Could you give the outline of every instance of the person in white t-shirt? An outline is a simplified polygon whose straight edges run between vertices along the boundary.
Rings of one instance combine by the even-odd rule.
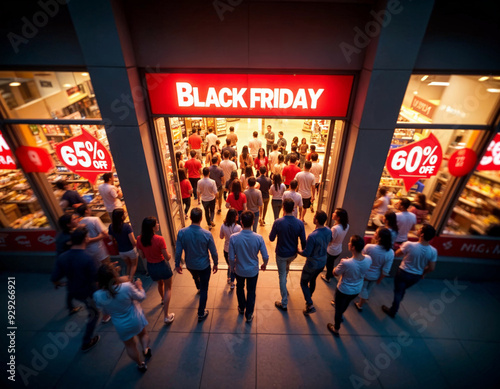
[[[209,133],[206,135],[205,140],[207,144],[207,150],[211,150],[211,145],[216,146],[216,141],[217,143],[218,138],[216,134],[214,134],[214,131],[212,127],[209,127],[208,129]]]
[[[223,161],[221,162],[219,166],[222,170],[224,174],[224,182],[228,182],[231,178],[231,174],[233,171],[237,171],[237,167],[235,163],[234,162],[230,160],[230,155],[229,151],[225,150],[223,153]],[[224,199],[226,199],[227,193],[225,186],[224,187]]]
[[[328,330],[332,332],[338,338],[343,315],[352,300],[361,292],[365,275],[372,263],[372,258],[361,253],[364,247],[364,242],[363,238],[357,235],[353,235],[350,239],[348,247],[353,257],[346,259],[342,259],[334,270],[334,276],[340,277],[338,282],[334,300],[330,301],[335,308],[335,318],[334,323],[327,323]]]
[[[373,205],[372,210],[372,214],[371,216],[374,223],[378,226],[383,225],[383,215],[388,211],[388,207],[390,202],[390,200],[387,194],[387,189],[384,187],[379,187],[379,196]]]
[[[348,218],[347,211],[341,208],[336,208],[332,216],[334,223],[333,227],[331,228],[332,232],[332,239],[327,248],[327,254],[326,273],[325,275],[321,274],[321,279],[326,282],[329,283],[333,276],[333,272],[335,260],[339,257],[342,251],[342,244],[345,237],[349,229]]]
[[[398,228],[398,235],[396,238],[396,243],[400,244],[408,240],[408,233],[413,230],[417,221],[414,213],[408,212],[408,208],[410,207],[411,203],[409,199],[404,198],[399,201],[398,208],[399,212],[396,213],[397,222]]]
[[[363,251],[363,254],[370,256],[372,260],[372,264],[365,275],[363,287],[360,293],[360,299],[355,305],[359,312],[363,311],[363,306],[369,298],[370,293],[374,286],[380,284],[384,277],[389,275],[394,257],[394,252],[392,248],[392,241],[391,232],[388,228],[380,227],[376,230],[373,241],[376,243],[366,245]]]
[[[278,163],[278,158],[280,154],[278,150],[278,146],[276,143],[272,145],[272,147],[273,151],[269,153],[268,157],[269,161],[269,164],[272,172],[274,165]]]
[[[418,242],[405,242],[397,251],[395,255],[398,257],[403,256],[403,259],[400,265],[394,280],[394,298],[391,308],[383,305],[381,310],[391,317],[394,318],[399,309],[400,304],[403,299],[406,290],[424,278],[425,275],[435,270],[437,258],[437,250],[430,245],[430,241],[435,237],[436,231],[432,225],[423,225],[417,233],[419,240]]]
[[[249,152],[253,159],[257,158],[259,149],[262,148],[262,142],[258,137],[258,132],[254,130],[253,134],[253,138],[249,141],[248,145],[249,149]]]
[[[112,219],[112,213],[114,209],[119,208],[123,208],[123,204],[119,199],[123,194],[113,185],[111,183],[113,179],[113,173],[105,173],[102,177],[104,183],[98,186],[98,191],[101,196],[106,209]]]
[[[305,219],[305,215],[307,211],[311,206],[312,202],[314,201],[314,197],[315,187],[314,188],[315,179],[314,175],[310,171],[312,165],[311,161],[306,161],[304,164],[304,170],[296,174],[295,179],[298,183],[298,192],[302,196],[303,206],[299,210],[300,219],[306,224]]]
[[[207,223],[208,228],[210,231],[212,227],[215,227],[214,219],[215,215],[216,197],[218,193],[216,182],[212,179],[209,178],[210,170],[208,167],[204,167],[202,172],[204,177],[198,183],[197,187],[198,197],[201,201],[203,206]]]
[[[298,183],[295,179],[290,182],[290,186],[289,190],[285,191],[282,196],[282,201],[283,201],[288,198],[292,199],[294,202],[293,216],[297,217],[298,219],[298,208],[299,208],[303,206],[302,197],[297,191],[298,187]]]
[[[312,165],[310,171],[315,177],[315,188],[316,194],[315,192],[316,195],[319,190],[319,186],[321,181],[321,175],[323,171],[323,166],[319,161],[319,157],[317,153],[312,153],[311,155],[311,159]],[[314,212],[314,208],[312,206],[310,211]]]
[[[83,204],[76,209],[76,213],[82,218],[78,222],[78,224],[87,227],[89,240],[85,249],[86,253],[90,255],[94,260],[97,267],[99,267],[101,263],[105,263],[109,262],[109,254],[102,239],[108,236],[108,229],[105,227],[100,218],[91,216],[91,212],[87,205]]]

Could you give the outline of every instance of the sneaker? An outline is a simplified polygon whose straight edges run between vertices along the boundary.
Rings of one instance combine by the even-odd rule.
[[[354,304],[356,308],[358,311],[358,312],[362,312],[363,310],[362,306],[359,305],[359,303],[356,303]]]
[[[235,284],[236,283],[232,282],[230,284],[230,288],[232,291],[235,287]]]
[[[217,214],[221,214],[221,209],[218,209]]]
[[[81,306],[77,306],[73,308],[69,311],[69,315],[71,315],[75,314],[83,309],[82,308]]]
[[[231,284],[231,279],[229,276],[227,279],[227,284]]]
[[[138,370],[142,373],[146,372],[147,370],[147,366],[145,362],[143,362],[139,365],[137,365]]]
[[[104,324],[108,323],[111,319],[111,316],[109,315],[104,315],[102,319],[102,323]]]
[[[81,349],[84,352],[86,352],[93,348],[99,341],[100,340],[100,336],[99,335],[95,335],[88,344],[82,346]]]
[[[242,315],[244,314],[244,309],[243,309],[239,307],[238,308],[238,313]]]
[[[383,304],[381,308],[382,310],[382,311],[392,318],[395,318],[395,313],[392,312],[389,307],[388,307],[384,305]]]
[[[309,316],[309,314],[314,313],[316,312],[316,308],[312,305],[308,306],[305,306],[307,307],[303,310],[303,314],[306,316]]]
[[[283,305],[280,301],[276,301],[275,303],[275,307],[281,310],[286,312],[287,311],[287,307]]]
[[[175,315],[174,313],[170,313],[167,317],[164,318],[164,325],[170,325],[175,319]]]
[[[202,322],[203,321],[208,317],[209,313],[210,312],[206,309],[205,308],[204,314],[200,316],[199,314],[198,317],[198,322]]]
[[[332,323],[328,323],[327,326],[328,330],[331,332],[332,332],[335,337],[339,337],[340,336],[338,330],[337,331]]]
[[[327,283],[330,283],[330,279],[326,278],[326,276],[322,274],[321,277],[321,279]]]
[[[148,347],[143,353],[144,356],[146,361],[147,361],[152,358],[152,353],[151,348]]]
[[[247,323],[251,323],[253,319],[254,315],[252,313],[252,315],[248,317],[247,315],[246,320]]]

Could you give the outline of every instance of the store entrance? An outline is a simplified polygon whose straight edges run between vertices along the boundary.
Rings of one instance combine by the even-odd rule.
[[[316,154],[321,167],[318,179],[318,186],[313,207],[307,211],[304,218],[307,235],[314,230],[313,217],[316,210],[321,209],[331,216],[335,196],[340,149],[344,128],[344,121],[336,120],[269,118],[224,118],[202,117],[172,117],[162,116],[154,118],[157,144],[162,166],[164,183],[164,194],[168,208],[169,231],[174,242],[178,231],[189,224],[183,204],[179,179],[179,171],[190,157],[189,152],[193,147],[189,143],[189,138],[194,132],[202,138],[201,150],[196,158],[200,159],[202,167],[209,166],[214,153],[218,153],[222,160],[222,150],[230,133],[234,134],[237,138],[236,146],[232,146],[236,151],[237,174],[240,179],[242,173],[240,157],[244,147],[249,145],[256,132],[267,157],[269,153],[266,147],[268,137],[268,125],[274,136],[274,142],[283,145],[283,138],[286,142],[284,158],[292,153],[292,144],[297,143],[298,163],[301,167]],[[264,224],[259,224],[257,232],[264,237],[270,256],[270,264],[275,265],[275,242],[269,242],[269,236],[274,220],[274,215],[270,200],[264,220]],[[223,223],[228,209],[223,197],[220,214],[216,203],[215,227],[211,229],[219,253],[222,257],[224,243],[219,236],[220,227]],[[216,150],[208,148],[210,130],[216,137]],[[268,177],[280,167],[273,166],[269,157]],[[305,258],[299,256],[293,263],[300,266],[305,262]],[[195,207],[204,208],[191,196],[191,208]],[[204,218],[202,222],[202,228],[208,228]],[[253,174],[258,175],[254,165]]]

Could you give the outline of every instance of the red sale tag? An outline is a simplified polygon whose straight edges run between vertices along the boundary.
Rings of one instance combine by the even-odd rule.
[[[12,153],[8,145],[0,132],[0,169],[9,170],[17,169],[17,167],[15,161],[14,161]]]
[[[59,159],[71,171],[87,179],[92,183],[95,183],[99,175],[108,172],[112,171],[112,160],[109,151],[94,137],[86,130],[82,129],[82,134],[59,143],[56,147],[56,152]]]
[[[477,159],[476,153],[471,149],[465,148],[456,151],[452,154],[448,162],[448,167],[450,174],[457,177],[461,177],[467,174],[474,169]]]
[[[41,147],[21,146],[16,149],[16,155],[23,169],[26,173],[39,172],[45,173],[52,169],[54,165],[51,157],[46,149]]]
[[[491,171],[496,170],[500,170],[500,134],[497,134],[494,139],[490,143],[486,152],[477,167],[477,170],[487,170]]]
[[[395,149],[391,150],[387,159],[386,166],[388,171],[393,178],[399,179],[403,179],[407,191],[420,179],[427,178],[436,175],[441,164],[442,158],[442,148],[437,138],[433,134],[420,141]]]

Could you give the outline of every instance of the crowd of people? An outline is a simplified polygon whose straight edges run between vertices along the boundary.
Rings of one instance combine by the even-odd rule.
[[[271,179],[268,174],[272,158],[279,162],[279,147],[286,147],[286,142],[274,143],[274,136],[266,135],[266,141],[272,140],[267,157],[261,145],[252,146],[249,153],[256,152],[252,163],[245,150],[240,156],[241,175],[238,179],[237,167],[228,150],[224,151],[221,163],[213,148],[210,166],[202,167],[196,148],[191,150],[191,159],[179,168],[186,218],[190,218],[190,225],[180,230],[175,243],[174,269],[180,276],[184,274],[183,264],[192,277],[199,296],[197,319],[201,323],[210,315],[206,305],[211,275],[218,272],[218,254],[211,230],[214,226],[215,208],[220,214],[224,191],[225,205],[228,209],[218,237],[224,240],[223,254],[227,265],[227,281],[231,291],[236,288],[237,310],[249,324],[253,320],[259,271],[266,271],[269,255],[263,236],[256,232],[258,223],[265,224],[265,215],[271,195],[274,220],[269,237],[270,242],[277,240],[275,254],[281,299],[275,302],[276,309],[288,311],[287,277],[291,264],[299,254],[306,258],[301,275],[300,284],[305,300],[304,316],[316,313],[313,297],[318,275],[327,283],[337,277],[337,287],[331,303],[335,309],[334,322],[326,324],[328,329],[338,338],[344,313],[352,301],[359,297],[354,306],[361,313],[375,285],[388,276],[395,256],[403,258],[394,280],[394,298],[391,306],[381,306],[382,311],[394,319],[407,289],[436,268],[437,252],[430,244],[436,233],[432,225],[424,224],[417,232],[418,242],[408,242],[408,232],[415,227],[416,220],[408,215],[407,199],[401,199],[398,213],[386,212],[383,217],[384,226],[378,228],[371,244],[366,245],[362,237],[355,235],[349,237],[347,247],[352,257],[338,260],[349,230],[348,211],[338,207],[332,215],[333,227],[326,226],[328,215],[322,210],[313,211],[313,202],[318,182],[312,170],[318,154],[305,155],[302,170],[297,156],[291,155],[286,166],[281,171],[271,170]],[[172,325],[176,314],[169,312],[173,275],[170,255],[164,238],[158,234],[160,227],[156,217],[146,217],[142,223],[141,234],[136,239],[129,224],[124,222],[126,214],[122,208],[112,210],[112,223],[106,231],[99,219],[91,216],[83,203],[77,209],[76,215],[64,215],[60,221],[62,231],[58,237],[58,256],[52,278],[55,285],[60,286],[62,277],[67,277],[67,307],[71,315],[79,309],[72,305],[72,299],[83,301],[89,314],[82,346],[82,351],[89,351],[100,340],[94,333],[100,311],[111,319],[130,357],[144,373],[147,369],[146,363],[152,354],[146,329],[147,321],[139,303],[146,297],[140,279],[134,280],[138,255],[145,260],[148,274],[157,284],[165,325]],[[116,240],[120,255],[127,267],[125,276],[119,277],[120,268],[101,252],[103,236],[108,234]],[[314,212],[314,230],[306,238],[304,216],[308,208]],[[204,207],[191,208],[191,195]],[[143,353],[138,348],[134,337],[138,337]],[[208,229],[202,228],[203,212]],[[191,177],[192,170],[204,178]],[[228,136],[227,145],[231,147],[232,138]]]

